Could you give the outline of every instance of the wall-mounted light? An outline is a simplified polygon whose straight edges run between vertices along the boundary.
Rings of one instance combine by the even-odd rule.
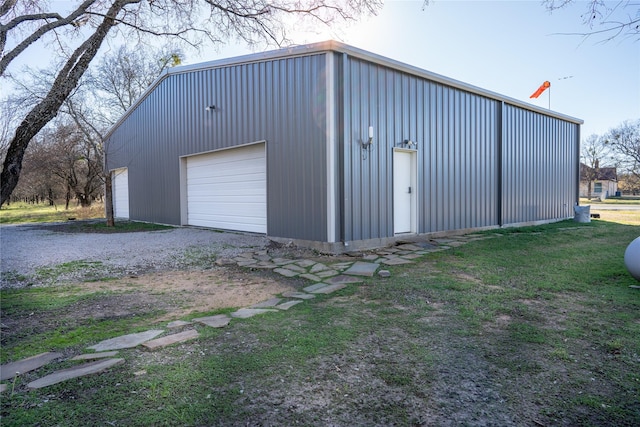
[[[206,111],[210,111],[215,110],[216,106],[215,108],[215,105],[210,105],[206,107],[205,110]]]
[[[417,149],[417,142],[406,139],[401,144],[410,149]]]
[[[364,149],[368,149],[372,146],[373,136],[373,126],[369,126],[368,131],[368,140],[362,142],[362,148]]]

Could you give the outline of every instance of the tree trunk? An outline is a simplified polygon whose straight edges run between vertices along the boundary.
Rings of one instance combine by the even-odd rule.
[[[67,185],[65,197],[65,210],[68,210],[71,197],[71,189],[69,184],[67,182]]]
[[[112,192],[112,178],[110,173],[106,169],[104,174],[105,184],[105,192],[104,196],[105,204],[105,208],[106,224],[109,228],[115,226],[114,214]]]

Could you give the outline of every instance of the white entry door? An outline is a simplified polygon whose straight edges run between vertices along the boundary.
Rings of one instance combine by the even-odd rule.
[[[123,168],[112,171],[112,197],[114,212],[114,216],[117,218],[129,219],[129,201],[128,178],[128,168]]]
[[[416,180],[415,151],[403,150],[394,150],[393,157],[393,192],[394,234],[416,233]]]

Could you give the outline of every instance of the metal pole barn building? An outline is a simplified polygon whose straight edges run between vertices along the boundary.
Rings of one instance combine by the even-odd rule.
[[[107,165],[114,177],[114,200],[116,217],[160,223],[262,233],[272,238],[333,252],[382,246],[413,235],[453,233],[506,226],[545,223],[572,217],[579,193],[579,145],[581,120],[553,112],[334,41],[330,41],[172,69],[164,72],[107,134]]]

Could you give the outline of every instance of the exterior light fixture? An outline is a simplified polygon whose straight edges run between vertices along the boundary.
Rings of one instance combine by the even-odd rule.
[[[403,143],[410,149],[417,149],[417,142],[409,140],[405,140]]]
[[[373,126],[369,126],[368,131],[368,140],[362,142],[362,148],[364,149],[368,149],[372,146],[373,136]]]
[[[216,106],[215,108],[215,105],[210,105],[205,108],[206,111],[210,111],[215,110]]]

